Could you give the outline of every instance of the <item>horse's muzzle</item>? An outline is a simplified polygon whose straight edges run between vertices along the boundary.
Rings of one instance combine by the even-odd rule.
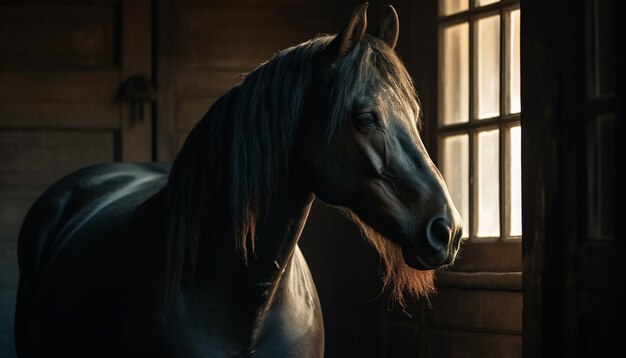
[[[417,252],[409,252],[409,250],[403,249],[403,255],[406,263],[410,266],[414,268],[423,270],[428,269],[435,269],[442,266],[450,264],[455,260],[461,238],[462,230],[449,223],[446,219],[439,217],[429,221],[426,227],[424,239],[417,244]]]

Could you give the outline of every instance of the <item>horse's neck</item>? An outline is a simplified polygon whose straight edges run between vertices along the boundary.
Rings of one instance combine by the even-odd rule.
[[[256,233],[255,251],[248,254],[247,263],[244,262],[239,253],[234,251],[234,243],[226,243],[230,248],[230,253],[221,256],[211,265],[210,272],[206,272],[212,279],[208,280],[199,275],[197,285],[204,286],[208,292],[217,292],[231,299],[241,317],[241,332],[245,337],[249,337],[249,344],[253,346],[263,323],[267,311],[273,304],[274,298],[286,270],[290,265],[296,245],[306,222],[314,197],[310,191],[295,189],[285,184],[262,221],[257,222]],[[216,257],[215,253],[209,253],[205,256],[201,250],[198,256],[198,264],[202,265],[202,257]],[[216,250],[210,245],[200,245],[209,250]],[[205,238],[211,240],[216,238]]]
[[[294,162],[289,175],[283,168],[275,177],[275,194],[266,213],[256,221],[255,251],[248,249],[247,262],[242,259],[241,253],[236,250],[234,230],[228,216],[229,199],[226,193],[217,192],[209,209],[198,205],[197,210],[207,210],[197,223],[199,235],[195,275],[183,296],[203,299],[202,295],[207,295],[226,309],[234,309],[239,330],[253,345],[268,308],[272,306],[273,300],[282,278],[291,261],[296,245],[307,219],[314,195],[305,185]],[[228,168],[227,153],[219,152],[231,147],[229,136],[232,131],[234,106],[241,89],[237,87],[223,97],[211,108],[209,117],[202,120],[192,132],[190,139],[181,152],[181,173],[175,173],[177,188],[187,185],[207,185],[207,183],[194,181],[188,178],[201,178],[208,173],[197,175],[185,171],[201,170],[208,167]],[[215,150],[211,164],[192,162],[202,156],[196,155],[208,145]],[[226,179],[218,174],[218,178],[208,178],[219,187],[227,187]],[[200,195],[205,198],[214,194]]]
[[[254,291],[260,299],[258,303],[253,331],[251,344],[254,344],[264,320],[267,311],[273,303],[275,295],[280,285],[286,270],[291,263],[296,245],[308,217],[313,199],[312,193],[305,197],[288,200],[289,201],[270,210],[267,220],[259,225],[257,233],[256,256],[250,263],[251,274],[254,278]]]

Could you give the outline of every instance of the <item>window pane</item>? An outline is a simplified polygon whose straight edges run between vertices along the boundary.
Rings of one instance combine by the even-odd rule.
[[[598,117],[589,124],[588,136],[587,171],[587,182],[588,188],[587,192],[588,210],[588,234],[591,239],[610,239],[614,237],[616,200],[615,195],[616,184],[615,179],[615,149],[616,127],[614,114],[606,114]]]
[[[463,220],[463,237],[468,238],[469,212],[469,144],[468,135],[460,135],[450,136],[443,139],[443,165],[442,169],[444,178],[452,199]]]
[[[441,123],[446,124],[468,122],[469,102],[469,27],[468,23],[464,23],[443,29],[443,70],[441,87],[442,89],[442,97],[440,107]]]
[[[522,236],[522,218],[521,211],[522,207],[521,198],[521,130],[520,126],[514,126],[509,131],[509,157],[508,161],[509,165],[509,210],[510,225],[509,232],[509,236]]]
[[[494,117],[499,115],[500,84],[500,17],[498,15],[481,19],[476,22],[476,29],[475,40],[476,44],[475,57],[476,62],[475,66],[476,70],[475,85],[475,114],[478,119]]]
[[[463,11],[467,10],[469,5],[469,0],[440,0],[440,6],[441,10],[440,10],[442,15],[449,15]]]
[[[521,111],[520,90],[520,10],[515,10],[510,13],[508,27],[507,55],[508,67],[507,75],[508,88],[507,109],[507,113],[517,113]]]
[[[500,0],[476,0],[476,6],[483,6],[498,2]]]
[[[476,170],[477,190],[477,210],[478,215],[476,235],[479,237],[500,237],[499,187],[499,132],[497,129],[480,132],[477,137],[477,166]]]

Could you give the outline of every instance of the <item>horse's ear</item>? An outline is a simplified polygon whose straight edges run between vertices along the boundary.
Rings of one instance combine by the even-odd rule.
[[[381,20],[373,35],[383,40],[393,49],[395,48],[397,42],[399,31],[399,21],[397,13],[393,6],[389,5],[385,14]]]
[[[333,61],[344,57],[350,53],[354,48],[364,37],[367,25],[367,18],[366,11],[369,3],[363,3],[355,8],[350,19],[344,29],[332,41],[328,46],[326,50]]]

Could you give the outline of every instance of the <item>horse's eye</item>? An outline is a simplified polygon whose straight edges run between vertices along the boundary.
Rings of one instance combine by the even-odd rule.
[[[376,125],[376,119],[373,113],[362,113],[356,116],[354,120],[357,125],[361,127],[372,127]]]

